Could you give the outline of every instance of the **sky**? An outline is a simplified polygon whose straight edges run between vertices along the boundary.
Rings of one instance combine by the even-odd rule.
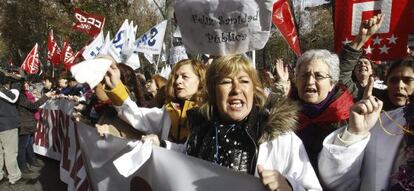
[[[305,2],[304,3],[304,6],[307,7],[311,7],[327,3],[325,0],[295,0],[300,2],[301,1]]]

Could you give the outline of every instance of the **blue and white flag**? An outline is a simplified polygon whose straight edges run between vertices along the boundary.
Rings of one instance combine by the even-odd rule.
[[[83,50],[82,56],[83,56],[85,60],[90,60],[95,58],[99,53],[104,43],[104,35],[102,30],[98,35],[90,44],[86,46],[84,52]]]
[[[112,44],[109,49],[109,53],[114,59],[117,63],[123,62],[122,61],[122,57],[121,52],[123,48],[125,42],[127,42],[127,34],[129,30],[130,26],[127,19],[126,19],[112,40]]]
[[[140,37],[135,41],[136,50],[137,52],[141,52],[145,54],[160,54],[161,52],[162,47],[166,28],[167,24],[167,20],[165,20],[160,23],[152,28]]]

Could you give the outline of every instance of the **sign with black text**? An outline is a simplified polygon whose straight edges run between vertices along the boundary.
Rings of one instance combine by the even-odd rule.
[[[177,20],[182,35],[184,47],[190,52],[196,54],[208,54],[217,56],[221,55],[243,53],[253,50],[262,49],[265,45],[270,35],[273,0],[253,1],[255,0],[230,0],[226,1],[214,0],[209,1],[201,0],[177,0],[175,6],[175,12]]]

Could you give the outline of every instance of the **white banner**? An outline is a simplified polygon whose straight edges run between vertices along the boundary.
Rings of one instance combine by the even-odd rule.
[[[135,44],[136,46],[136,50],[137,52],[141,52],[145,54],[160,54],[161,52],[164,37],[167,24],[167,20],[165,20],[160,23],[152,28],[136,40]]]
[[[35,153],[60,161],[60,179],[68,185],[68,191],[89,191],[89,183],[88,179],[82,158],[82,154],[76,134],[77,134],[77,126],[71,119],[70,114],[72,114],[74,103],[64,99],[58,100],[49,100],[42,106],[41,113],[41,119],[37,126],[37,131],[35,135],[33,148]]]
[[[90,60],[95,58],[99,53],[104,43],[104,38],[103,29],[98,35],[90,44],[86,46],[82,54],[85,60]]]
[[[90,181],[94,190],[104,191],[123,190],[121,191],[146,190],[161,191],[165,190],[174,191],[185,191],[189,190],[206,191],[226,191],[230,190],[247,191],[255,190],[260,191],[265,189],[257,177],[236,172],[212,163],[176,152],[157,147],[153,147],[151,157],[133,174],[127,178],[119,174],[114,165],[113,161],[133,149],[128,144],[128,140],[118,138],[108,135],[105,139],[100,137],[94,128],[83,125],[78,127],[80,145],[84,154],[87,169]]]
[[[176,0],[175,9],[175,13],[182,36],[184,45],[189,52],[196,54],[209,54],[218,56],[221,55],[242,53],[253,50],[261,49],[265,46],[270,34],[272,9],[274,0],[225,0],[212,0],[208,1],[202,0]]]
[[[236,190],[240,191],[265,190],[258,178],[251,175],[242,174],[221,166],[177,152],[157,147],[152,148],[152,155],[137,171],[128,177],[121,176],[112,162],[133,149],[129,144],[130,140],[123,139],[109,135],[101,138],[95,128],[79,122],[75,123],[70,117],[74,104],[64,99],[46,102],[41,112],[41,122],[38,126],[38,130],[35,136],[35,143],[34,148],[36,153],[53,158],[60,161],[60,177],[63,182],[68,183],[68,191],[85,191],[89,190],[106,191],[158,190],[181,191],[193,190],[202,191],[221,191]]]

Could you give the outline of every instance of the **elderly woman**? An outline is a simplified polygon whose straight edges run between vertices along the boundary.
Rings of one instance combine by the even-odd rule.
[[[301,107],[301,111],[299,115],[299,127],[296,132],[303,142],[312,164],[316,169],[317,165],[317,158],[319,153],[322,148],[322,142],[325,137],[332,132],[346,123],[349,116],[349,110],[353,103],[352,96],[344,86],[337,84],[339,77],[339,61],[338,56],[326,50],[309,50],[302,55],[297,61],[296,68],[296,89],[293,89],[291,95],[292,99],[299,100]]]
[[[166,87],[167,97],[167,103],[161,108],[146,108],[138,107],[129,97],[124,85],[120,80],[120,71],[114,63],[110,68],[105,77],[106,84],[110,90],[107,92],[109,97],[116,108],[120,117],[131,125],[136,129],[147,134],[156,134],[163,140],[167,140],[167,147],[171,147],[175,143],[184,143],[187,139],[189,133],[189,129],[187,123],[187,110],[198,106],[201,102],[201,96],[204,88],[205,66],[198,61],[186,59],[177,63],[172,70]]]
[[[259,175],[263,183],[268,190],[321,190],[317,177],[309,161],[301,141],[293,132],[296,123],[297,109],[296,104],[286,100],[278,101],[270,111],[264,108],[264,104],[266,99],[256,71],[248,59],[240,55],[219,57],[212,63],[207,72],[207,102],[197,109],[193,109],[188,112],[189,121],[192,131],[187,143],[187,154],[191,155],[240,172]]]

